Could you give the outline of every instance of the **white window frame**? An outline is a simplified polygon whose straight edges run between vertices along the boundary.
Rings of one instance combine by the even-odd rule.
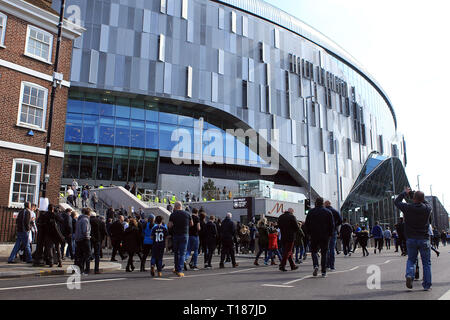
[[[0,13],[0,17],[3,18],[2,33],[1,31],[0,38],[0,47],[5,48],[5,43],[4,45],[5,39],[6,30],[7,22],[7,16],[1,12]]]
[[[21,86],[20,96],[17,119],[17,126],[33,129],[40,131],[45,131],[46,117],[47,112],[48,96],[48,89],[39,85],[30,82],[22,81]],[[33,87],[39,90],[43,90],[44,92],[43,113],[42,126],[38,126],[24,122],[23,121],[22,123],[20,119],[23,102],[24,86],[29,86],[33,88]]]
[[[17,202],[13,202],[12,199],[13,191],[13,187],[15,180],[15,173],[16,164],[19,163],[33,165],[37,166],[36,175],[36,179],[37,179],[36,183],[35,198],[35,203],[38,204],[39,196],[40,185],[41,171],[41,163],[33,160],[18,158],[13,159],[11,174],[9,198],[8,199],[9,207],[23,208],[24,207],[24,203]]]
[[[28,25],[27,29],[27,33],[25,47],[25,51],[24,55],[37,60],[50,64],[52,64],[51,59],[52,59],[53,41],[53,35],[50,33],[34,26],[32,25]],[[40,32],[50,37],[49,50],[48,58],[46,59],[43,58],[34,54],[28,52],[27,50],[30,37],[30,32],[33,28],[36,32]]]

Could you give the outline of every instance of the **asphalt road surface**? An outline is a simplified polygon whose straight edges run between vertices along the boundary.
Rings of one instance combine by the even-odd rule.
[[[101,299],[200,300],[305,300],[309,299],[318,300],[331,299],[372,300],[376,299],[387,300],[427,300],[450,299],[450,246],[440,248],[441,254],[439,258],[432,252],[432,266],[433,286],[431,291],[422,291],[421,280],[415,281],[413,290],[406,289],[404,275],[405,271],[406,257],[402,257],[393,250],[374,255],[371,249],[369,257],[363,257],[360,249],[350,257],[344,257],[342,253],[336,257],[336,271],[328,273],[326,278],[312,276],[312,263],[309,253],[307,258],[296,271],[280,272],[277,266],[264,266],[260,258],[260,266],[253,266],[254,259],[249,255],[237,256],[238,268],[232,268],[229,262],[223,270],[218,268],[218,256],[213,257],[213,270],[187,271],[185,278],[178,278],[172,273],[173,259],[171,255],[167,255],[164,260],[166,265],[162,278],[152,278],[149,273],[134,272],[129,274],[123,270],[97,275],[81,276],[80,289],[68,289],[66,282],[70,276],[38,277],[0,280],[0,299],[49,299],[53,300],[64,299]],[[380,276],[380,288],[369,289],[367,283],[370,276],[374,277],[373,271],[378,269],[373,265],[379,266]],[[371,278],[370,284],[376,287],[376,281]],[[139,264],[135,263],[137,270],[139,270]]]

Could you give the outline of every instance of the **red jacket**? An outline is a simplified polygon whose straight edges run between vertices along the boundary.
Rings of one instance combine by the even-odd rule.
[[[278,234],[277,232],[275,233],[269,233],[268,237],[269,239],[269,244],[268,248],[269,250],[273,250],[278,249]]]

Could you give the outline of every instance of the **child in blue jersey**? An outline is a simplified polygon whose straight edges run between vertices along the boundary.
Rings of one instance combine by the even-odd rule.
[[[155,225],[152,229],[151,233],[151,237],[153,240],[152,257],[152,261],[154,260],[157,267],[158,275],[160,278],[162,275],[162,270],[163,258],[165,247],[165,242],[168,232],[167,227],[163,223],[163,219],[161,216],[157,216],[155,220]],[[151,270],[151,275],[155,277],[155,269],[153,264]]]

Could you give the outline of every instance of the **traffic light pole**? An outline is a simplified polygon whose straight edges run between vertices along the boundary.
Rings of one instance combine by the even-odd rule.
[[[56,92],[57,86],[61,76],[58,72],[60,52],[61,45],[62,39],[62,32],[64,16],[66,0],[61,0],[61,4],[59,20],[58,29],[58,33],[56,49],[54,67],[53,79],[51,95],[49,113],[48,127],[47,131],[46,150],[44,166],[44,181],[42,185],[42,198],[46,198],[47,194],[47,186],[50,177],[48,173],[49,160],[51,147],[51,136],[52,130],[53,114]]]

